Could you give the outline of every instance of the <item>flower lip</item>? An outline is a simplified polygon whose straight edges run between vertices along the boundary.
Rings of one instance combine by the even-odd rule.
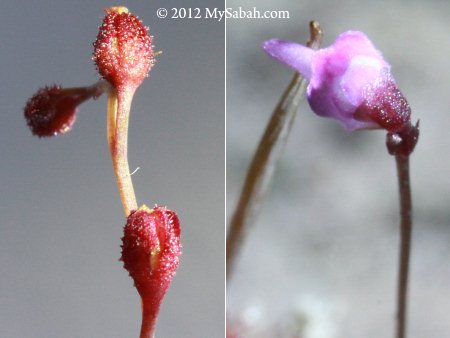
[[[289,66],[304,76],[308,81],[311,77],[312,73],[312,58],[315,51],[310,48],[300,45],[296,43],[283,40],[279,39],[273,39],[266,41],[261,45],[262,49],[272,57],[285,64]]]
[[[265,42],[262,47],[268,54],[297,71],[310,81],[307,88],[307,97],[312,110],[318,115],[337,119],[347,130],[384,128],[389,131],[399,130],[404,125],[410,121],[410,109],[404,97],[398,89],[390,72],[390,66],[383,58],[381,54],[363,32],[349,31],[340,35],[330,47],[316,51],[296,43],[274,39]]]

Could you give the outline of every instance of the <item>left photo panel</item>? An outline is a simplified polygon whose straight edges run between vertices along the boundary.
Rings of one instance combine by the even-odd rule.
[[[210,14],[224,9],[224,1],[167,2],[162,1],[127,1],[122,4],[105,1],[69,2],[42,1],[38,3],[20,1],[8,4],[0,14],[2,81],[0,96],[2,115],[0,149],[1,158],[0,239],[0,324],[2,337],[60,337],[221,338],[225,336],[225,62],[225,22]]]

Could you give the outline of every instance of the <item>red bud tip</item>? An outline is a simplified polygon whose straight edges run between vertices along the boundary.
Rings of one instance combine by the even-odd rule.
[[[155,306],[154,312],[157,312],[160,304],[170,284],[179,264],[179,258],[181,254],[180,235],[180,229],[178,217],[174,212],[164,207],[157,207],[150,209],[144,205],[129,215],[124,230],[121,260],[124,262],[124,267],[130,274],[133,279],[137,289],[143,299],[150,299]]]
[[[91,86],[74,88],[62,88],[57,85],[43,87],[36,92],[28,101],[24,109],[24,115],[28,125],[34,135],[41,137],[49,137],[68,132],[71,128],[75,121],[76,116],[77,106],[89,99],[94,98],[98,98],[106,90],[105,82],[100,81]]]
[[[363,91],[364,100],[355,113],[355,117],[360,119],[374,122],[375,124],[391,133],[399,132],[406,127],[410,123],[411,109],[405,98],[398,88],[390,74],[385,74],[366,87]]]
[[[33,134],[40,137],[49,137],[68,132],[75,121],[76,108],[79,103],[74,95],[66,95],[60,86],[54,85],[42,88],[29,99],[24,110],[25,119]]]
[[[100,28],[94,47],[93,59],[97,66],[99,73],[117,89],[125,87],[137,88],[147,76],[154,63],[154,54],[152,48],[152,37],[148,34],[148,30],[138,18],[137,16],[129,13],[125,7],[112,7],[106,10],[106,15]]]

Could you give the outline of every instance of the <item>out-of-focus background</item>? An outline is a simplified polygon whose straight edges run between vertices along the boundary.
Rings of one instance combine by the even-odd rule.
[[[125,221],[106,143],[106,97],[82,105],[72,132],[49,140],[33,138],[25,123],[22,110],[28,98],[42,85],[56,83],[69,87],[93,84],[99,77],[91,60],[92,45],[104,14],[103,9],[119,3],[107,1],[15,1],[2,3],[0,26],[1,130],[0,134],[1,172],[0,217],[0,336],[5,338],[22,337],[80,337],[111,338],[138,337],[140,327],[140,301],[131,279],[119,261],[122,231]],[[163,303],[157,325],[157,337],[181,337],[220,338],[224,336],[224,33],[224,23],[213,20],[157,19],[157,8],[188,7],[184,1],[156,1],[126,1],[122,3],[141,18],[154,36],[155,50],[163,50],[149,77],[136,93],[131,112],[129,150],[131,170],[141,168],[132,176],[139,203],[166,205],[177,212],[181,220],[183,252],[180,268]],[[223,7],[223,1],[199,1],[190,1],[189,7]]]
[[[236,327],[245,326],[246,337],[357,338],[393,337],[394,329],[398,250],[398,200],[395,161],[386,152],[384,131],[346,132],[336,121],[316,117],[305,101],[301,106],[261,215],[247,240],[233,277],[227,288],[227,310],[229,319]],[[411,169],[414,209],[414,223],[410,279],[409,338],[450,337],[450,287],[450,177],[449,138],[450,114],[450,26],[449,21],[450,1],[286,1],[241,1],[229,0],[226,7],[265,10],[289,10],[290,19],[231,19],[227,21],[227,217],[231,218],[252,155],[274,107],[293,74],[291,70],[268,57],[259,47],[262,41],[275,37],[306,43],[309,34],[308,21],[318,19],[324,31],[323,47],[330,45],[340,33],[351,29],[365,32],[390,63],[396,81],[412,107],[413,120],[421,119],[421,137],[411,160]]]

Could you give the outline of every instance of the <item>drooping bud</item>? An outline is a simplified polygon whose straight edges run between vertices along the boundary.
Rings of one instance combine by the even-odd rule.
[[[24,109],[24,115],[28,125],[34,135],[41,137],[49,137],[68,132],[71,128],[75,121],[77,109],[78,105],[91,98],[95,98],[102,94],[104,88],[100,82],[92,86],[88,87],[72,88],[64,89],[57,85],[47,86],[40,89],[28,100]]]
[[[309,82],[307,89],[308,102],[315,113],[321,116],[334,118],[349,130],[382,128],[390,132],[397,132],[410,122],[411,110],[405,98],[398,88],[390,72],[390,66],[371,42],[362,32],[349,31],[340,35],[332,46],[317,51],[293,42],[274,39],[264,42],[262,48],[270,55],[281,62],[291,67],[304,76]]]
[[[106,10],[106,15],[100,28],[94,47],[93,59],[97,66],[99,73],[117,89],[125,88],[132,89],[136,89],[148,75],[149,72],[154,63],[154,55],[152,47],[152,37],[148,34],[148,30],[139,19],[137,16],[129,13],[127,8],[123,7],[111,7]]]
[[[124,230],[121,261],[123,261],[124,267],[130,274],[147,310],[156,317],[161,302],[170,284],[179,264],[179,258],[181,254],[180,235],[180,229],[178,217],[174,212],[164,207],[157,207],[150,209],[144,205],[129,215]]]

